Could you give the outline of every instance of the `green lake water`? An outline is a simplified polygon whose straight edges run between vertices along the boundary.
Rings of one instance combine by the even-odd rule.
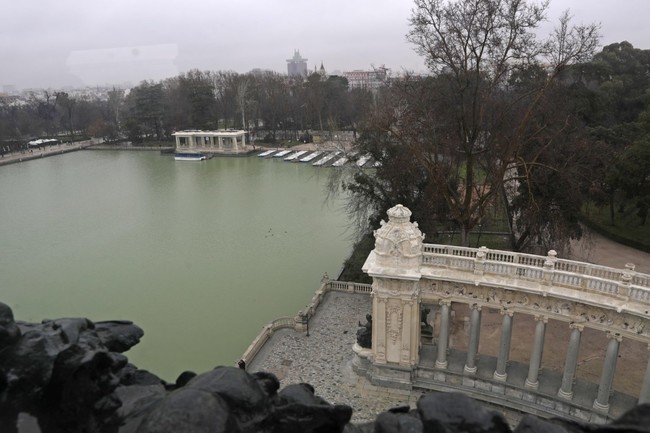
[[[130,319],[146,331],[141,343],[126,354],[133,363],[172,382],[184,370],[203,372],[217,365],[233,365],[265,324],[280,316],[292,316],[307,305],[325,272],[335,277],[352,246],[341,202],[324,204],[327,169],[317,169],[310,165],[256,157],[216,158],[201,162],[180,162],[154,152],[83,151],[0,167],[0,300],[12,307],[17,320],[38,321],[45,318],[86,317],[95,320]]]

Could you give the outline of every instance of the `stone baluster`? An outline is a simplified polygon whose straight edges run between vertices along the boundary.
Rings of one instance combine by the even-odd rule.
[[[635,265],[632,263],[627,263],[623,272],[620,276],[620,280],[618,284],[617,295],[621,298],[627,300],[629,299],[632,278],[635,270]]]
[[[482,245],[478,250],[476,256],[474,264],[474,274],[479,275],[484,275],[484,267],[488,252],[488,248]]]
[[[650,403],[650,359],[649,359],[642,384],[640,395],[638,403],[640,404],[645,403]],[[650,343],[647,348],[650,350]]]
[[[507,376],[506,367],[509,356],[512,331],[512,324],[513,312],[504,309],[500,312],[503,316],[501,331],[501,333],[499,353],[497,361],[497,366],[493,376],[494,380],[507,381]]]
[[[470,321],[470,338],[468,347],[466,363],[463,370],[467,373],[472,374],[476,373],[477,369],[476,362],[480,337],[481,313],[481,306],[474,304],[476,305],[471,306]]]
[[[607,335],[610,340],[606,352],[597,397],[593,404],[594,409],[604,412],[608,412],[609,408],[609,397],[616,367],[620,343],[622,339],[619,334],[608,332]]]
[[[543,316],[536,316],[535,319],[537,323],[536,324],[533,345],[529,367],[528,375],[525,381],[525,387],[535,389],[539,387],[538,377],[542,359],[546,324],[548,319]]]
[[[444,369],[448,367],[447,354],[449,335],[450,309],[451,301],[440,301],[441,309],[440,331],[438,337],[438,347],[437,358],[435,364],[436,368]]]
[[[570,324],[571,332],[565,363],[561,387],[558,392],[558,396],[567,400],[571,400],[573,396],[573,386],[577,365],[581,336],[584,326],[572,323]]]
[[[557,262],[557,252],[554,250],[549,250],[547,254],[546,260],[543,266],[543,283],[547,285],[551,284],[555,267],[555,263]]]

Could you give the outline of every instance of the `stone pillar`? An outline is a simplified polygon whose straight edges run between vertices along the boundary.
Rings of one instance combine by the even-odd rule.
[[[417,227],[417,223],[410,222],[411,212],[400,204],[388,210],[389,223],[382,221],[380,228],[374,232],[375,238],[375,247],[362,267],[363,271],[373,278],[373,292],[372,353],[370,357],[375,364],[388,364],[399,365],[404,372],[419,362],[420,316],[418,311],[420,270],[424,236]],[[399,380],[403,381],[410,380],[409,376]]]
[[[533,345],[529,367],[528,375],[525,381],[525,387],[535,389],[539,387],[538,375],[543,353],[543,350],[546,324],[548,319],[543,316],[536,316],[535,319],[537,323],[536,324]]]
[[[411,345],[413,330],[413,326],[411,326],[413,316],[418,316],[417,312],[414,314],[414,304],[412,300],[402,300],[402,307],[403,315],[402,319],[403,323],[402,337],[402,341],[399,364],[403,366],[410,366],[411,356]]]
[[[615,372],[620,343],[622,339],[620,335],[608,331],[607,336],[610,340],[606,352],[597,397],[593,404],[593,408],[606,413],[609,409],[609,397]]]
[[[513,312],[505,310],[501,310],[503,317],[501,332],[500,346],[496,369],[493,375],[493,379],[501,381],[506,381],[507,379],[506,365],[509,357],[510,346],[512,333],[512,322]]]
[[[570,324],[571,332],[568,349],[567,351],[561,387],[558,392],[558,396],[567,400],[571,400],[573,396],[573,391],[572,391],[577,365],[580,344],[581,334],[583,330],[583,325],[574,324]]]
[[[646,403],[650,403],[650,360],[649,358],[647,365],[643,381],[639,398],[638,404]],[[650,350],[650,345],[648,345],[648,349]]]
[[[386,363],[386,351],[385,347],[386,333],[385,335],[386,327],[386,299],[375,294],[373,296],[373,310],[372,333],[372,357],[376,363]],[[373,288],[373,294],[374,292],[374,286]]]
[[[446,369],[448,365],[447,354],[449,335],[450,307],[451,303],[450,301],[440,301],[441,309],[440,331],[438,337],[438,345],[437,358],[435,364],[435,368]]]
[[[476,305],[471,306],[470,321],[470,338],[468,347],[466,363],[464,367],[464,373],[473,374],[477,372],[476,361],[480,337],[481,311],[481,306],[474,304]]]

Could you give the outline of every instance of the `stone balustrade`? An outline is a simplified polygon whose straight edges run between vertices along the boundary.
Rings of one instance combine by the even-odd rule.
[[[306,332],[309,321],[329,290],[368,294],[372,297],[372,346],[369,350],[355,347],[354,369],[376,385],[405,389],[460,390],[474,397],[508,409],[546,416],[561,416],[581,421],[606,422],[638,402],[650,402],[650,361],[646,366],[638,397],[613,392],[613,382],[622,343],[626,340],[640,342],[650,349],[650,275],[636,272],[632,263],[618,269],[558,258],[554,250],[543,256],[480,248],[469,248],[422,243],[424,237],[409,219],[411,211],[399,205],[389,211],[390,220],[375,232],[376,244],[363,268],[373,279],[373,285],[329,280],[326,276],[305,310],[296,316],[277,319],[265,327],[244,354],[242,360],[249,364],[275,330],[283,328]],[[592,383],[576,377],[581,346],[593,346],[593,341],[584,341],[583,331],[587,328],[603,333],[602,362],[599,383]],[[568,341],[551,341],[551,351],[561,351],[565,361],[561,373],[543,370],[542,362],[545,345],[548,341],[547,324],[552,320],[557,328],[565,323]],[[529,334],[530,353],[525,363],[510,360],[513,331],[518,325],[520,314],[535,318]],[[485,311],[501,314],[498,332],[500,337],[496,354],[486,355],[479,352],[482,335],[482,316]],[[468,334],[467,347],[459,352],[451,338],[453,332],[452,315],[462,305],[467,315]],[[422,312],[436,309],[437,320],[434,334],[421,335]]]
[[[559,287],[571,288],[598,294],[613,295],[645,304],[650,304],[650,275],[635,273],[633,264],[628,264],[625,269],[618,269],[586,263],[556,258],[556,254],[552,249],[547,257],[506,251],[490,250],[484,247],[478,248],[470,248],[430,244],[423,244],[422,266],[426,268],[442,268],[479,275],[486,275],[502,277],[518,280],[510,283],[513,287],[518,287],[518,281],[549,284]],[[466,280],[477,281],[475,276]]]

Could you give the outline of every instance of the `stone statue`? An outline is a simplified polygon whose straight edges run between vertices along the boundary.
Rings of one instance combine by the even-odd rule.
[[[213,370],[194,377],[184,386],[166,394],[162,393],[143,392],[136,387],[128,387],[120,391],[120,397],[127,403],[119,410],[123,421],[119,431],[143,433],[181,432],[186,433],[221,432],[296,432],[342,432],[352,415],[352,409],[345,405],[332,405],[314,394],[314,388],[307,384],[288,385],[279,393],[279,380],[271,373],[261,372],[250,374],[237,367],[218,367]]]
[[[127,364],[127,358],[117,352],[126,350],[138,342],[143,334],[142,330],[130,322],[102,322],[94,323],[84,318],[70,318],[44,321],[39,324],[14,321],[13,312],[6,304],[0,303],[0,431],[7,433],[16,432],[16,424],[19,413],[24,412],[33,416],[43,432],[55,432],[100,431],[97,426],[102,425],[102,432],[117,431],[113,416],[121,403],[113,393],[120,382],[118,375]]]
[[[433,328],[428,322],[428,316],[431,310],[429,308],[425,308],[421,310],[421,324],[420,322],[421,330],[421,335],[425,337],[431,337],[433,334]]]
[[[371,348],[372,344],[372,318],[371,314],[367,314],[366,317],[367,323],[362,325],[359,320],[359,325],[360,329],[358,329],[357,334],[357,342],[361,347],[366,348]]]
[[[403,432],[424,433],[432,431],[470,431],[478,433],[512,433],[502,413],[486,408],[462,393],[429,393],[419,398],[416,409],[400,406],[379,414],[374,421],[357,425],[351,424],[352,408],[346,405],[333,405],[316,395],[314,387],[306,383],[290,384],[280,390],[280,382],[274,374],[266,372],[249,373],[238,367],[219,367],[199,375],[185,370],[173,384],[167,384],[156,376],[127,363],[127,359],[118,352],[138,342],[143,331],[131,322],[93,322],[83,318],[47,320],[39,324],[16,322],[10,308],[0,302],[0,433],[18,433],[18,414],[30,414],[33,419],[22,416],[21,431],[39,431],[45,433],[231,433],[331,433]],[[650,405],[642,403],[608,425],[581,424],[556,418],[547,420],[526,414],[515,431],[538,432],[561,431],[604,433],[613,431],[648,432]],[[372,316],[368,314],[358,333],[370,338]],[[29,424],[35,419],[38,425],[25,425],[26,418]]]

